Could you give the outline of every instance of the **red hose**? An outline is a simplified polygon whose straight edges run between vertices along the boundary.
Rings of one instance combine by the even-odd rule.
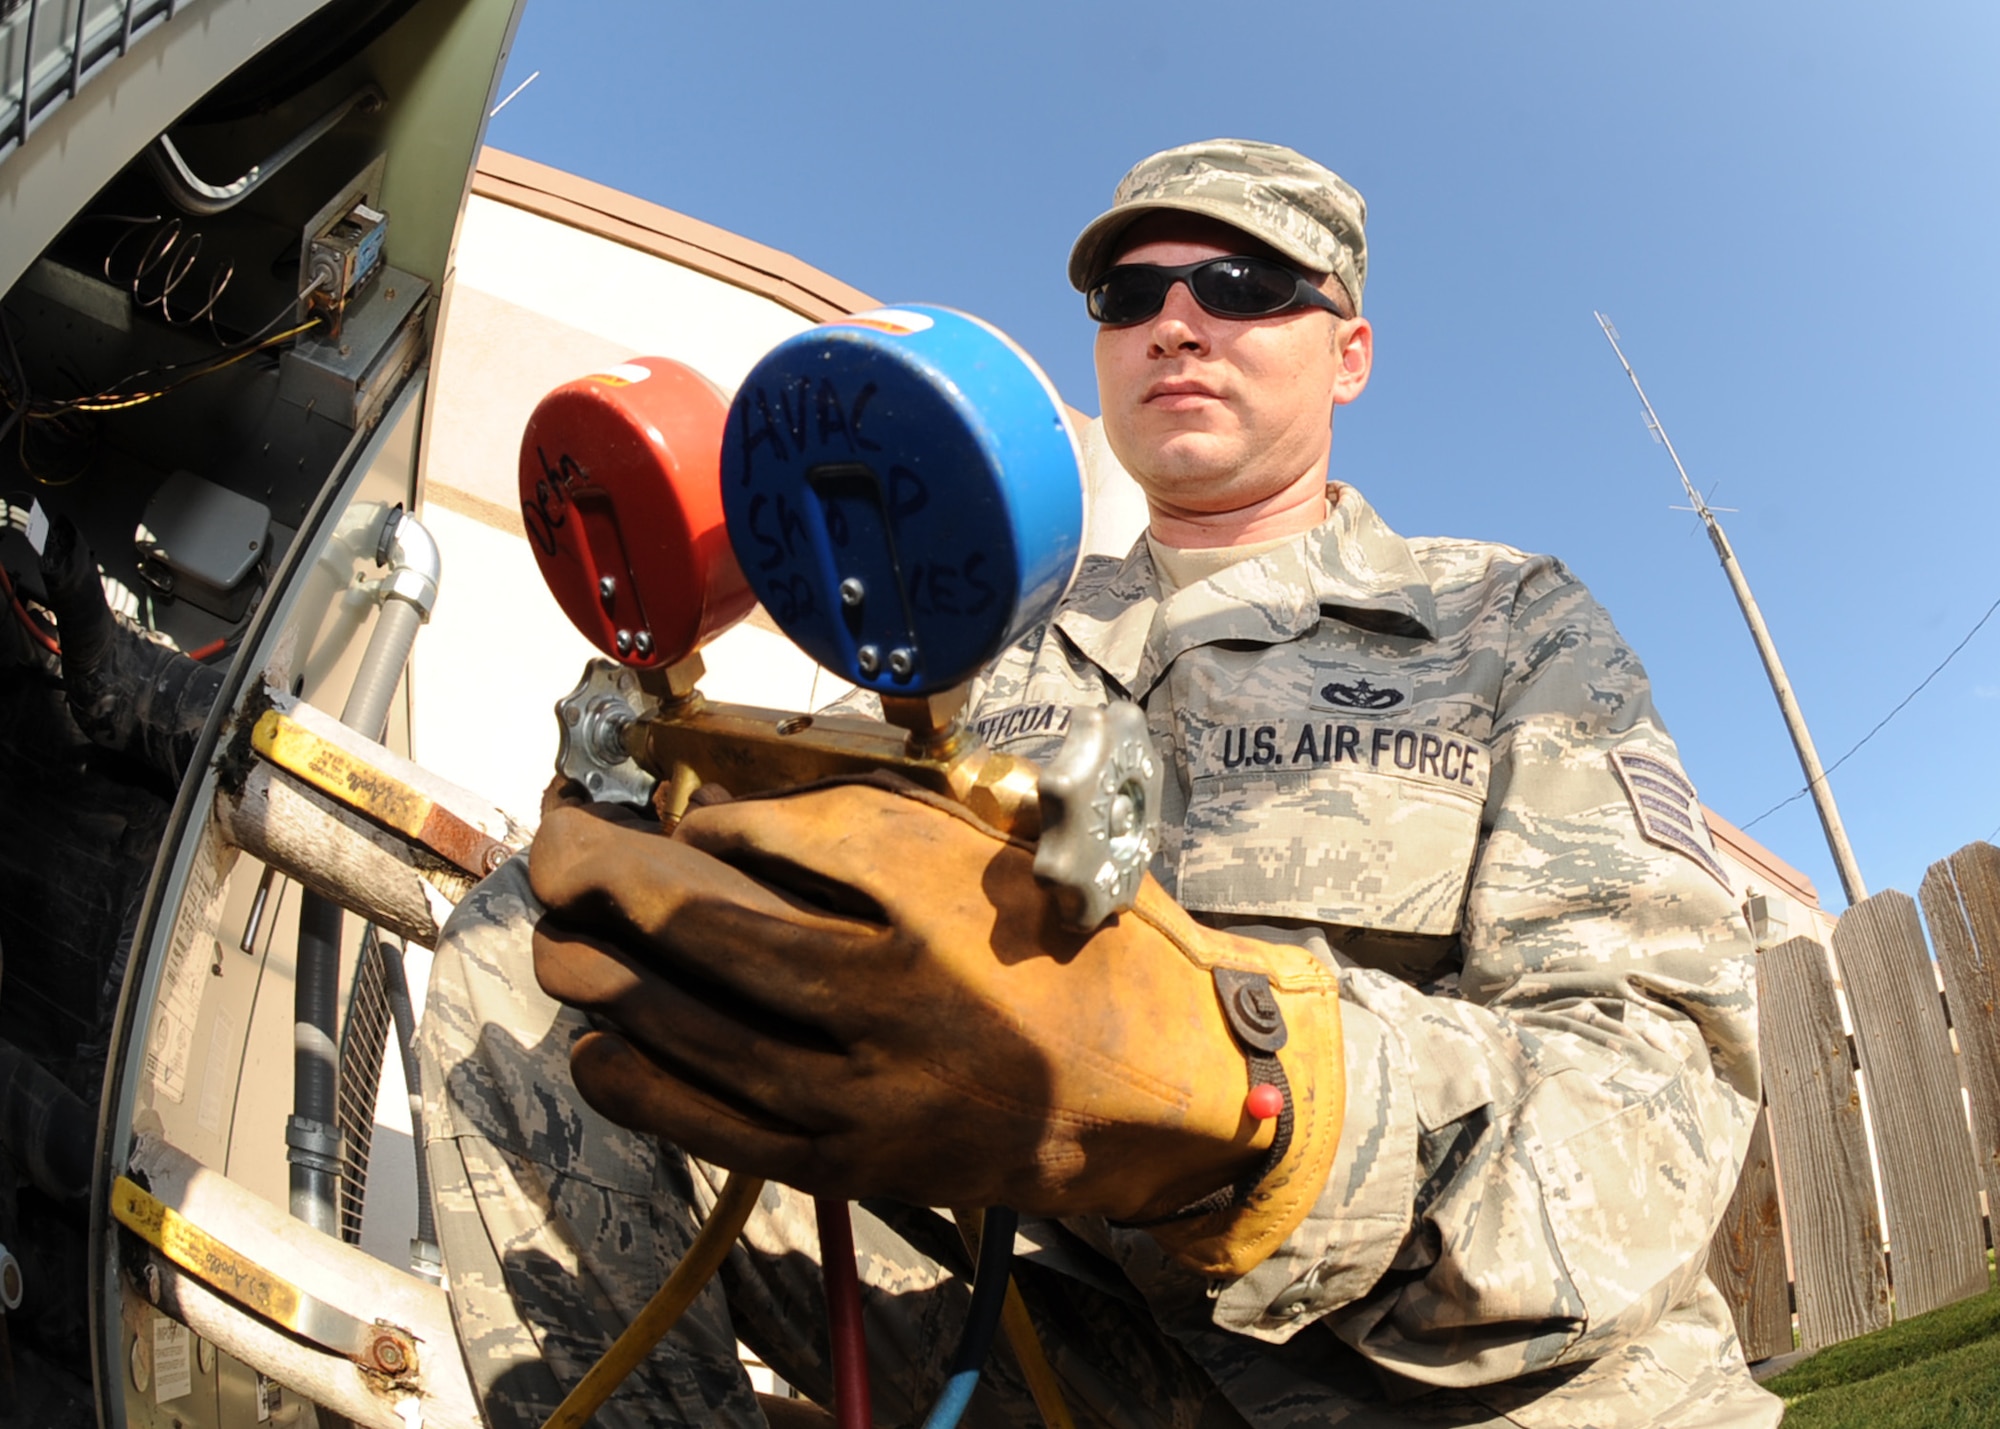
[[[871,1429],[872,1419],[866,1341],[862,1320],[855,1252],[847,1202],[835,1198],[815,1197],[815,1207],[828,1312],[835,1385],[835,1415],[838,1429]]]
[[[4,567],[0,567],[0,586],[4,586],[6,596],[29,635],[51,653],[60,655],[60,645],[56,638],[52,637],[37,624],[20,599],[9,576]]]

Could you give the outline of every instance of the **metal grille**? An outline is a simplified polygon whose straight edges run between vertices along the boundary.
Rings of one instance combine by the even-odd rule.
[[[339,1219],[342,1239],[351,1244],[359,1244],[376,1106],[382,1069],[392,1018],[386,987],[384,963],[373,925],[364,931],[352,993],[340,1037],[337,1101],[337,1118],[343,1137],[343,1169],[340,1185]]]
[[[164,20],[172,19],[190,0],[0,0],[0,160],[25,142],[34,129],[106,67],[124,55],[133,41]]]

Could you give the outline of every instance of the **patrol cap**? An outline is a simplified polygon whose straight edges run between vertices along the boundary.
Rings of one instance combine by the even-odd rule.
[[[1214,218],[1257,238],[1307,270],[1337,276],[1359,314],[1366,274],[1365,203],[1360,194],[1334,172],[1285,146],[1240,139],[1214,139],[1171,148],[1142,160],[1123,177],[1114,192],[1112,207],[1086,227],[1074,243],[1068,265],[1069,281],[1082,292],[1111,265],[1119,238],[1132,223],[1151,212],[1178,211]]]

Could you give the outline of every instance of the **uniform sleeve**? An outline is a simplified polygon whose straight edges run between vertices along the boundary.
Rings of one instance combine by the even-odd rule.
[[[1531,567],[1514,610],[1494,734],[1493,774],[1462,924],[1463,968],[1455,995],[1426,995],[1380,972],[1342,969],[1350,1096],[1340,1155],[1315,1211],[1274,1257],[1219,1293],[1215,1323],[1274,1343],[1319,1320],[1375,1364],[1429,1384],[1471,1387],[1597,1356],[1642,1334],[1693,1292],[1740,1168],[1758,1098],[1752,945],[1670,741],[1656,717],[1643,671],[1591,595],[1553,561]]]

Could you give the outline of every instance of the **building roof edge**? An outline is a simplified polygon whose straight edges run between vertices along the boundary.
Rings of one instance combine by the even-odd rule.
[[[866,294],[792,256],[681,213],[517,155],[486,146],[481,150],[473,176],[472,193],[655,255],[765,297],[817,322],[880,306]]]

